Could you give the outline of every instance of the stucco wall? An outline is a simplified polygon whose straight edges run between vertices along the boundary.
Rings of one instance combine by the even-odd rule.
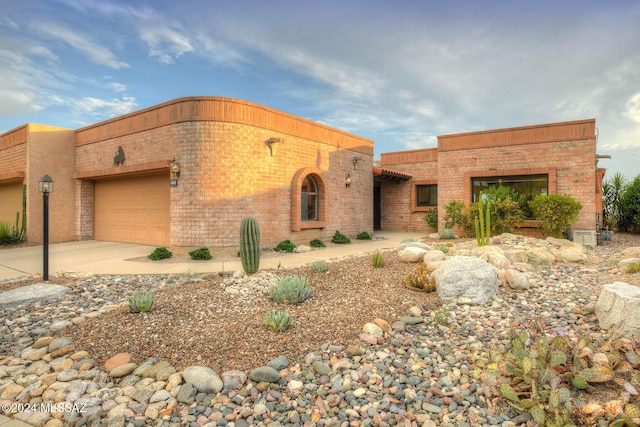
[[[169,162],[175,158],[182,168],[178,186],[171,188],[171,244],[182,246],[228,246],[237,244],[240,220],[245,216],[254,216],[260,221],[263,245],[289,238],[297,243],[306,243],[316,237],[328,238],[337,230],[347,234],[372,230],[372,141],[255,104],[227,98],[211,97],[194,97],[175,100],[77,131],[76,177],[82,180],[76,187],[78,198],[76,213],[78,218],[90,218],[92,206],[91,180],[126,173],[139,173],[147,170],[168,169]],[[301,169],[318,175],[325,187],[323,229],[305,229],[292,216],[292,206],[296,192],[292,188],[294,177]],[[113,158],[118,146],[122,146],[127,158],[123,167],[113,167]],[[76,224],[76,230],[87,238],[89,228],[85,220]],[[273,155],[266,142],[271,138],[281,138],[284,142],[275,144]],[[354,156],[363,158],[354,171],[352,160]],[[353,183],[347,189],[343,183],[348,173]]]

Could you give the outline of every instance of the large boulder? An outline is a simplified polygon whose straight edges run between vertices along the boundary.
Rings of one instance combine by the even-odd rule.
[[[526,250],[527,262],[538,265],[539,264],[545,264],[550,265],[555,262],[555,257],[552,253],[541,247],[533,247]]]
[[[583,245],[571,246],[562,246],[558,251],[558,256],[562,262],[576,263],[584,263],[587,261],[588,257],[586,249]]]
[[[422,261],[424,257],[428,250],[420,247],[412,246],[408,246],[398,250],[398,257],[404,262],[413,263]]]
[[[596,304],[595,311],[601,328],[609,331],[616,337],[624,337],[637,340],[640,340],[640,287],[635,286],[622,282],[615,282],[611,284],[604,285]]]
[[[432,272],[430,280],[435,282],[438,294],[443,300],[454,300],[459,303],[466,303],[480,305],[486,304],[498,291],[498,280],[496,268],[484,261],[476,257],[458,256],[454,256],[443,263]]]

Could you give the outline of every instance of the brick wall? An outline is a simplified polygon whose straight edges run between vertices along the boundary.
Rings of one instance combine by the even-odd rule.
[[[413,175],[413,179],[396,187],[383,183],[382,204],[383,228],[406,230],[421,229],[424,213],[412,209],[411,197],[416,184],[431,182],[437,176],[438,193],[439,229],[444,227],[444,208],[451,200],[461,200],[469,206],[471,199],[471,178],[479,177],[536,174],[549,174],[549,192],[572,196],[584,206],[573,229],[595,229],[596,213],[602,212],[598,201],[599,193],[596,189],[601,178],[596,172],[595,145],[595,119],[578,121],[442,136],[438,136],[438,148],[382,154],[380,165]]]
[[[226,98],[200,97],[179,99],[77,131],[76,176],[90,182],[95,177],[105,178],[123,172],[138,173],[157,168],[164,162],[166,172],[170,160],[175,158],[182,168],[178,186],[170,188],[171,244],[182,246],[228,246],[237,244],[240,221],[245,216],[256,216],[261,226],[263,244],[276,243],[287,238],[301,244],[317,237],[324,238],[331,237],[337,228],[346,235],[372,230],[372,164],[373,142],[353,135],[255,104]],[[295,197],[300,178],[311,172],[325,190],[319,224],[324,228],[309,228],[291,214],[299,202]],[[80,200],[77,206],[77,218],[90,218],[89,187],[85,184],[75,188]],[[118,146],[122,146],[127,160],[124,167],[113,167],[113,158]],[[284,142],[272,145],[273,153],[265,142],[272,138],[281,138]],[[87,234],[88,224],[86,220],[75,228],[83,234]],[[351,174],[352,184],[346,189],[344,182],[347,174]],[[364,159],[354,168],[352,160],[355,155]]]

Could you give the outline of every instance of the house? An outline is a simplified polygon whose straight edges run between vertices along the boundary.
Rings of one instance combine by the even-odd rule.
[[[597,167],[595,119],[438,136],[438,147],[433,148],[387,153],[382,153],[378,168],[374,168],[375,203],[381,215],[374,223],[375,228],[399,230],[422,230],[427,227],[424,218],[427,211],[438,208],[439,229],[444,229],[444,206],[455,200],[462,201],[468,206],[477,200],[481,191],[493,185],[505,185],[533,197],[538,194],[557,194],[568,195],[581,202],[582,208],[573,230],[597,230],[602,218],[602,182],[605,170]],[[533,221],[526,221],[519,233],[529,235],[537,235]],[[376,178],[385,175],[398,177],[392,182]]]
[[[443,207],[453,199],[470,204],[484,187],[500,183],[529,191],[570,194],[584,205],[575,228],[595,231],[602,211],[601,188],[604,170],[596,168],[595,119],[440,136],[437,148],[383,153],[379,165],[372,162],[374,141],[263,106],[241,100],[219,97],[190,97],[177,99],[76,130],[29,123],[0,135],[0,219],[14,224],[16,213],[22,211],[24,185],[28,242],[42,242],[42,196],[38,191],[38,181],[47,173],[54,181],[54,192],[49,196],[50,242],[90,239],[164,246],[237,246],[240,221],[244,216],[255,216],[261,227],[263,245],[289,239],[299,244],[316,238],[328,239],[338,230],[348,235],[376,229],[428,231],[423,215],[430,209],[440,209],[440,228],[443,228]]]
[[[33,242],[41,241],[42,206],[37,189],[38,180],[46,173],[54,180],[54,191],[50,196],[50,242],[78,239],[90,239],[158,245],[194,246],[231,246],[237,244],[241,218],[254,216],[261,226],[262,243],[272,243],[287,239],[308,243],[312,238],[330,238],[337,229],[348,235],[373,230],[372,215],[371,171],[373,159],[373,141],[250,102],[218,97],[188,97],[174,100],[76,130],[61,129],[29,124],[0,135],[0,161],[8,166],[0,177],[1,220],[13,222],[22,205],[22,183],[27,185],[27,239]]]

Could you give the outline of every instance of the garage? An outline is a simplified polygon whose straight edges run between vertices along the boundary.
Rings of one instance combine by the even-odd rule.
[[[169,188],[169,180],[166,174],[108,180],[101,180],[95,181],[94,192],[94,239],[98,240],[163,246],[169,244],[170,217],[169,208],[170,201]]]
[[[22,218],[22,189],[23,185],[22,182],[14,182],[7,184],[0,184],[0,221],[6,221],[11,226],[15,226],[16,213],[20,213],[20,221]]]

